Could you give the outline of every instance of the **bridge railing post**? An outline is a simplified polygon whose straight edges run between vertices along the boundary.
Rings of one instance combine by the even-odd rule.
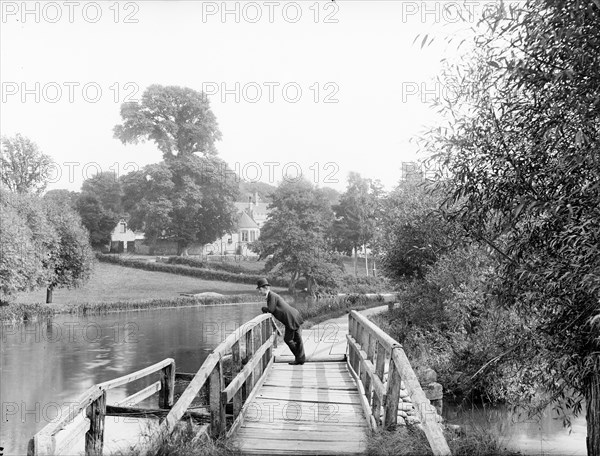
[[[209,408],[211,419],[211,435],[216,438],[220,436],[226,429],[225,403],[222,399],[221,393],[223,388],[223,363],[221,357],[212,371],[209,378]]]
[[[87,417],[90,421],[90,426],[85,435],[85,452],[86,456],[102,456],[104,439],[104,434],[106,410],[106,391],[103,391],[102,394],[87,407],[86,412]]]
[[[173,362],[161,369],[160,374],[160,379],[161,387],[159,395],[159,408],[172,408],[174,401],[174,397],[175,375],[176,371],[174,359]]]
[[[245,336],[246,356],[246,362],[249,362],[253,356],[255,352],[254,339],[254,326],[248,330]],[[254,386],[254,372],[252,371],[249,375],[245,383],[245,392],[244,401],[249,396]]]
[[[376,341],[376,350],[374,355],[375,373],[378,378],[383,381],[387,355],[385,348],[379,341]],[[379,394],[374,394],[372,400],[372,413],[375,420],[377,427],[381,426],[382,422],[381,415],[382,413],[383,401]]]
[[[254,347],[255,353],[262,345],[263,324],[258,324],[254,329]],[[253,387],[261,376],[263,369],[263,362],[262,357],[258,362],[254,372],[254,382]]]
[[[388,376],[388,383],[384,408],[384,426],[387,428],[397,425],[397,417],[401,386],[402,381],[399,370],[397,368],[392,355],[390,360]],[[393,355],[393,349],[396,347],[392,347],[392,353]]]
[[[232,349],[232,378],[235,378],[241,370],[240,343],[239,339],[233,344]],[[235,394],[233,400],[233,415],[234,421],[239,414],[242,407],[243,401],[243,388],[240,388]]]

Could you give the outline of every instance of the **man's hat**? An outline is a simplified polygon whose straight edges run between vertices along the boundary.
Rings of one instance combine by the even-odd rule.
[[[265,286],[270,286],[267,279],[266,278],[262,278],[257,281],[257,289],[259,289]]]

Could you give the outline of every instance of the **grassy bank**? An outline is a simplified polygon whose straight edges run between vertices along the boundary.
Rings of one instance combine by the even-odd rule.
[[[402,426],[394,430],[370,435],[367,441],[367,456],[424,456],[433,455],[425,434],[416,426]],[[516,456],[521,454],[501,447],[496,439],[490,432],[483,430],[467,430],[462,429],[458,432],[449,429],[444,432],[446,440],[453,456]]]
[[[43,319],[58,314],[85,315],[94,315],[112,312],[146,309],[207,305],[230,304],[245,302],[258,302],[263,300],[258,295],[239,295],[216,297],[182,297],[167,299],[155,299],[102,302],[69,303],[57,304],[28,304],[18,303],[4,306],[0,306],[0,322],[9,322],[13,323],[33,321]]]
[[[164,299],[173,299],[182,294],[194,294],[206,292],[215,292],[224,295],[257,294],[255,284],[244,284],[202,279],[160,272],[153,272],[111,264],[97,262],[90,279],[83,287],[72,289],[54,289],[54,305],[61,304],[72,304],[88,302],[113,302],[131,300]],[[34,291],[16,294],[16,303],[28,304],[45,303],[46,293],[45,288]],[[284,289],[274,288],[277,293]]]

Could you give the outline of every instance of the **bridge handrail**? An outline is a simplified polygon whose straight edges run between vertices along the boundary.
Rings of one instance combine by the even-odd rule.
[[[157,436],[164,437],[173,431],[176,425],[199,392],[208,380],[209,396],[209,408],[211,417],[210,432],[215,437],[220,436],[227,430],[225,408],[227,403],[233,399],[233,415],[234,421],[232,428],[237,426],[243,418],[241,412],[242,406],[254,389],[264,377],[265,373],[272,363],[274,357],[273,348],[276,344],[278,330],[275,324],[271,314],[263,314],[247,322],[231,334],[209,355],[195,375],[186,389],[160,425]],[[233,378],[229,385],[225,387],[222,364],[224,356],[230,352],[232,356],[232,368]],[[240,358],[240,341],[245,336],[246,354],[245,361]],[[241,391],[244,384],[245,390]]]
[[[168,358],[153,365],[121,377],[94,385],[79,396],[76,406],[64,407],[57,420],[46,425],[30,439],[28,450],[30,456],[53,456],[67,450],[78,435],[85,431],[85,455],[102,455],[105,417],[109,414],[117,415],[135,410],[121,405],[134,405],[160,391],[159,410],[148,410],[166,414],[153,438],[155,440],[164,437],[175,429],[175,425],[185,414],[194,415],[187,410],[208,380],[211,435],[217,436],[226,431],[225,405],[233,399],[234,422],[231,428],[238,425],[243,418],[241,412],[242,406],[259,383],[264,379],[266,371],[274,360],[273,349],[276,345],[277,335],[281,333],[275,324],[271,314],[264,314],[254,318],[238,328],[216,347],[206,359],[176,403],[174,404],[175,360]],[[107,391],[138,380],[159,371],[161,379],[126,398],[107,406]],[[233,380],[226,387],[223,378],[223,358],[231,353]],[[243,361],[240,356],[240,341],[245,337],[246,355]],[[57,436],[64,428],[65,432],[57,442]],[[190,374],[180,374],[184,379]]]
[[[161,376],[159,386],[154,384],[120,401],[120,403],[135,404],[160,390],[160,402],[162,406],[170,407],[173,403],[175,377],[175,361],[170,357],[153,365],[116,379],[94,385],[80,395],[76,402],[76,406],[68,406],[61,408],[57,420],[46,425],[30,439],[28,447],[28,455],[35,456],[60,454],[60,450],[67,450],[66,445],[57,444],[57,434],[64,429],[67,435],[61,436],[63,442],[71,442],[80,433],[86,430],[86,455],[97,451],[101,453],[103,444],[104,418],[106,414],[106,392],[111,389],[140,379],[159,371]],[[77,426],[72,429],[65,429],[68,425],[77,422]],[[83,416],[84,409],[87,417],[78,421],[78,416]],[[90,424],[85,426],[78,423],[86,421]]]
[[[349,315],[349,334],[347,335],[349,352],[348,363],[357,380],[364,408],[372,428],[387,428],[397,425],[397,416],[402,381],[415,407],[419,420],[434,454],[442,456],[451,455],[449,448],[437,419],[437,412],[426,397],[405,353],[400,344],[364,316],[352,310]],[[383,383],[386,364],[389,366],[387,386]],[[381,408],[385,419],[381,420]]]

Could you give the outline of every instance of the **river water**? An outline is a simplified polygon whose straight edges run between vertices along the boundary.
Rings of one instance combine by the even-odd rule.
[[[60,407],[70,406],[75,399],[92,385],[130,373],[170,357],[176,360],[178,372],[196,372],[211,350],[239,326],[260,313],[261,303],[149,310],[134,312],[118,312],[99,316],[83,317],[60,315],[45,323],[16,326],[2,326],[0,361],[0,400],[1,404],[0,445],[4,447],[4,456],[26,454],[28,440],[49,422],[55,419]],[[521,450],[528,454],[585,455],[585,421],[582,417],[574,421],[571,434],[549,415],[540,422],[519,422],[506,409],[498,408],[485,410],[459,410],[446,406],[445,415],[449,422],[456,424],[473,424],[490,428],[501,437],[504,446]],[[109,391],[108,402],[124,398],[145,386],[138,383]],[[106,435],[128,433],[128,423],[109,417],[106,424]]]

